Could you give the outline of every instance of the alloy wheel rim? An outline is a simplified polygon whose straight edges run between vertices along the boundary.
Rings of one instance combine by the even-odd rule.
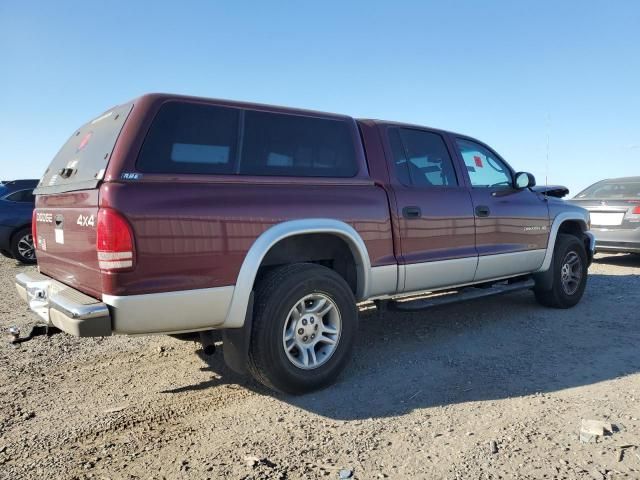
[[[561,281],[564,292],[568,295],[574,295],[579,288],[582,279],[583,271],[582,264],[580,258],[576,252],[572,251],[567,253],[562,264],[561,271]]]
[[[305,370],[315,369],[325,364],[335,352],[340,339],[342,326],[340,312],[334,301],[326,295],[319,293],[313,293],[298,300],[290,310],[284,325],[282,338],[284,350],[289,361],[298,368]]]
[[[17,246],[18,252],[22,257],[30,260],[34,259],[35,255],[35,251],[33,243],[33,239],[31,233],[22,237],[18,242]]]

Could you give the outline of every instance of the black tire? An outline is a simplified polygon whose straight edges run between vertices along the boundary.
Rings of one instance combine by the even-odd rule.
[[[543,290],[539,288],[534,289],[536,299],[541,304],[548,307],[565,309],[573,307],[579,302],[583,295],[587,281],[588,260],[584,245],[581,240],[572,235],[564,234],[559,234],[556,241],[551,267],[553,278],[551,289],[547,289]],[[574,281],[566,286],[563,281],[563,268],[567,268],[569,260],[574,260],[579,263],[573,263],[572,273],[576,274],[575,268],[580,268],[580,276],[579,281]]]
[[[37,261],[35,255],[35,250],[33,246],[32,232],[30,227],[26,227],[19,230],[13,234],[11,242],[11,254],[14,259],[24,264],[35,264]],[[25,242],[30,243],[32,255],[30,255],[24,248]]]
[[[7,258],[13,259],[13,257],[9,251],[4,250],[0,250],[0,254]]]
[[[307,263],[299,263],[276,268],[262,277],[255,290],[253,320],[248,361],[248,368],[254,378],[269,388],[291,394],[300,394],[320,389],[334,382],[346,365],[351,355],[356,334],[358,321],[358,313],[354,295],[346,281],[333,270],[319,265]],[[302,369],[297,366],[287,357],[296,353],[296,346],[289,355],[285,350],[284,342],[285,323],[291,325],[289,315],[297,304],[310,295],[321,296],[331,300],[339,316],[340,332],[332,351],[327,358],[320,358],[322,364],[312,369]],[[317,323],[324,322],[324,317]],[[313,300],[308,304],[313,306]],[[314,361],[316,355],[314,347]]]

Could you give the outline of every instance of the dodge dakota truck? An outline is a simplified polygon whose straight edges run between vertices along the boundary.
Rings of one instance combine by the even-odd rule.
[[[32,224],[39,271],[19,274],[15,282],[20,295],[47,324],[79,337],[119,334],[181,334],[221,329],[224,359],[233,370],[247,371],[269,388],[297,394],[324,387],[334,381],[349,359],[358,328],[358,302],[373,301],[381,308],[414,310],[452,301],[529,288],[544,307],[570,308],[582,298],[594,247],[588,211],[553,196],[559,190],[536,187],[533,175],[516,171],[489,146],[468,136],[422,126],[265,105],[163,94],[149,94],[111,109],[76,130],[51,163],[38,184]]]

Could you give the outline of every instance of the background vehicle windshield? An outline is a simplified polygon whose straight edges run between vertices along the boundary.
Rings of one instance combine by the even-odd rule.
[[[593,185],[576,195],[575,199],[640,199],[640,181],[636,180],[625,181],[623,180],[606,180]]]

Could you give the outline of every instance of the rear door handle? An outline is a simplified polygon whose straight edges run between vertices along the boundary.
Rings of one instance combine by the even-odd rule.
[[[479,217],[486,217],[490,216],[490,210],[488,206],[477,206],[475,210],[476,216]]]
[[[408,206],[403,208],[402,213],[404,218],[411,219],[420,218],[421,216],[421,210],[419,207],[415,206]]]

